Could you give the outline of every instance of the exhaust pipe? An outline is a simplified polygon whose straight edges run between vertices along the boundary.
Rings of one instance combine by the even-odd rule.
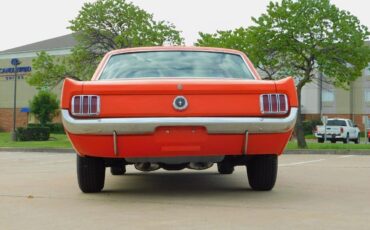
[[[213,163],[211,162],[190,162],[187,167],[187,168],[197,170],[204,170],[209,168],[213,166]]]
[[[158,170],[160,167],[160,165],[156,163],[153,163],[145,162],[143,163],[135,163],[134,166],[137,170],[145,172],[148,172]]]

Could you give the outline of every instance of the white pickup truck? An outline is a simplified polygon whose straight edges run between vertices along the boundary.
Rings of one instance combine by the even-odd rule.
[[[337,141],[343,141],[343,143],[347,143],[350,141],[354,141],[357,145],[360,141],[360,130],[350,119],[332,118],[333,119],[328,119],[326,125],[326,140],[330,140],[333,144]],[[324,125],[322,126],[317,126],[316,129],[315,135],[318,139],[318,143],[323,143],[325,139],[325,127]]]

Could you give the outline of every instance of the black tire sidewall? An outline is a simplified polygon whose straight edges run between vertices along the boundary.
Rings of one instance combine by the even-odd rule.
[[[234,165],[231,164],[231,162],[221,162],[217,163],[217,168],[219,173],[222,174],[232,174],[234,171]]]
[[[87,193],[92,193],[99,192],[103,189],[105,180],[105,164],[104,159],[100,158],[88,157],[82,157],[78,155],[77,156],[77,169],[78,183],[80,188],[82,192]]]
[[[257,190],[266,191],[271,190],[274,186],[276,181],[278,169],[278,155],[262,155],[260,156],[255,156],[250,159],[247,164],[247,171],[249,183],[252,189]]]

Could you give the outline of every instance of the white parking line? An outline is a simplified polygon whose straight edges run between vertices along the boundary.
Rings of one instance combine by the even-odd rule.
[[[292,166],[307,164],[312,163],[320,162],[325,160],[327,159],[316,159],[318,160],[304,161],[291,163],[283,164],[279,164],[279,167]]]
[[[342,156],[337,157],[339,158],[347,158],[355,156],[353,155],[346,155]]]

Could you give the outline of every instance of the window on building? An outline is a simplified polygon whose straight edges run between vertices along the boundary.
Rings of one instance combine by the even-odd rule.
[[[365,101],[366,102],[370,102],[370,89],[366,89],[368,90],[365,90],[365,99],[364,97]]]
[[[370,76],[370,62],[369,65],[365,68],[364,72],[365,76]]]
[[[325,90],[325,88],[322,92],[322,101],[325,102],[333,102],[335,101],[335,97],[334,92],[330,90]]]

